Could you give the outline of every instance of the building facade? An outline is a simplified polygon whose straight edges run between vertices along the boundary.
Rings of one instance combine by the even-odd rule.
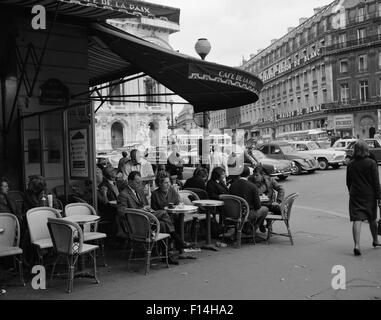
[[[171,133],[168,129],[169,124],[167,120],[171,118],[171,96],[160,95],[172,92],[166,88],[155,80],[147,76],[124,83],[102,90],[102,95],[111,97],[111,101],[105,102],[99,109],[96,114],[96,142],[97,152],[101,151],[105,152],[125,146],[136,144],[141,144],[147,147],[166,144],[167,136]],[[169,43],[169,35],[180,30],[179,24],[160,18],[135,17],[137,18],[108,20],[108,23],[129,33],[166,48],[172,49]],[[97,111],[100,102],[94,105]]]
[[[377,113],[377,102],[380,96],[379,57],[381,22],[381,1],[340,0],[323,7],[314,9],[314,15],[310,18],[301,18],[298,28],[288,28],[288,33],[280,39],[272,41],[271,45],[254,56],[242,65],[243,69],[258,74],[265,84],[259,100],[255,103],[241,108],[241,113],[252,116],[252,134],[266,138],[281,136],[284,133],[318,128],[338,133],[338,134],[364,137],[371,136],[378,124]],[[241,123],[247,122],[246,118]]]
[[[218,129],[222,129],[226,128],[227,124],[226,111],[225,109],[221,110],[215,111],[210,112],[210,127],[214,129],[214,128]]]

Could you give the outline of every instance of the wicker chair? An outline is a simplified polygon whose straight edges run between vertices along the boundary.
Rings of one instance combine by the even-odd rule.
[[[51,280],[52,280],[57,262],[61,256],[66,256],[68,264],[68,293],[71,293],[73,288],[74,272],[75,266],[77,263],[79,257],[88,253],[92,258],[94,271],[93,277],[99,285],[99,281],[97,276],[96,257],[96,251],[99,247],[96,245],[83,244],[84,236],[82,230],[78,224],[62,219],[48,218],[47,226],[52,239],[55,252],[58,255],[54,264],[51,275]]]
[[[23,250],[19,247],[20,239],[20,227],[19,222],[16,216],[12,214],[8,213],[0,213],[0,258],[4,257],[13,256],[15,267],[18,261],[20,280],[24,287],[25,285],[23,274]]]
[[[43,255],[44,251],[51,249],[53,245],[47,225],[47,218],[61,218],[61,215],[58,210],[48,207],[36,207],[38,208],[33,208],[27,211],[27,219],[29,232],[32,244],[36,247],[39,261],[40,264],[43,265]]]
[[[197,244],[198,231],[197,231],[199,226],[199,222],[206,219],[206,214],[203,214],[197,213],[195,214],[189,214],[184,216],[184,223],[191,222],[192,222],[192,228],[194,231],[194,244]],[[186,205],[193,205],[192,201],[196,200],[200,200],[200,199],[197,194],[189,190],[180,190],[179,193],[180,197],[180,201]]]
[[[222,218],[222,223],[225,230],[226,231],[229,227],[234,226],[235,230],[235,237],[238,248],[241,246],[242,230],[245,223],[248,222],[249,206],[246,200],[240,197],[232,195],[223,194],[219,197],[224,202]],[[255,230],[253,227],[253,241],[255,244]],[[224,233],[223,241],[225,239],[225,231]]]
[[[202,200],[209,199],[207,192],[205,190],[197,188],[185,188],[184,190],[192,191],[193,193],[197,194],[197,195],[201,201]]]
[[[293,240],[291,232],[289,223],[290,219],[292,206],[294,201],[299,195],[299,193],[293,193],[289,195],[282,201],[281,206],[281,215],[274,215],[270,214],[266,216],[266,220],[268,228],[267,242],[269,243],[269,241],[272,235],[277,235],[284,236],[290,238],[291,243],[293,246]],[[276,233],[272,231],[272,227],[275,221],[283,221],[285,224],[287,229],[287,233]]]
[[[132,259],[134,248],[134,244],[138,243],[143,244],[146,252],[145,263],[145,274],[149,274],[151,260],[153,259],[151,255],[154,248],[158,252],[157,244],[160,242],[164,245],[165,251],[165,255],[158,254],[155,258],[158,259],[165,259],[168,268],[169,267],[168,260],[168,239],[171,235],[164,233],[160,233],[160,224],[157,218],[152,214],[143,210],[135,209],[125,209],[124,213],[124,217],[127,223],[128,232],[128,236],[131,243],[132,244],[128,260],[128,265]],[[138,258],[132,260],[142,260]]]
[[[100,248],[101,253],[103,261],[103,265],[106,267],[107,266],[105,258],[104,245],[104,240],[106,239],[107,235],[103,233],[97,231],[98,227],[98,223],[93,223],[84,227],[84,242],[96,241]],[[65,206],[65,216],[80,215],[97,215],[95,209],[87,203],[72,203]]]

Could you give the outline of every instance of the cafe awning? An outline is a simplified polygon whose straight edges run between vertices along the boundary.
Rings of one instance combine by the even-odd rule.
[[[102,20],[116,18],[128,18],[135,17],[162,18],[175,23],[179,25],[180,9],[136,0],[1,0],[0,5],[6,5],[26,8],[30,8],[35,5],[40,5],[44,6],[46,10],[54,12],[58,4],[57,13],[61,15],[75,16],[79,18],[95,20]]]
[[[122,31],[107,24],[93,24],[90,31],[90,35],[108,54],[112,52],[114,56],[127,61],[136,72],[143,72],[159,82],[194,106],[194,113],[237,107],[256,102],[263,85],[262,81],[254,75],[239,69],[209,62],[179,53],[159,46]],[[96,81],[92,81],[91,85],[96,85],[111,80],[109,75],[106,71],[103,77],[98,77]],[[128,75],[133,72],[127,68]]]

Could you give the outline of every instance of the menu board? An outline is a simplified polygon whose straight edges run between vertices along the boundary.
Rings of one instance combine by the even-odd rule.
[[[89,179],[89,165],[88,142],[88,128],[83,128],[81,129],[74,129],[69,131],[69,137],[70,159],[70,175],[71,179]]]

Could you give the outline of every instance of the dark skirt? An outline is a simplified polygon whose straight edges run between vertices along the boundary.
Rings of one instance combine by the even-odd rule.
[[[365,198],[353,196],[350,196],[349,205],[350,221],[363,221],[367,220],[369,221],[373,221],[377,219],[377,202],[375,198]]]

